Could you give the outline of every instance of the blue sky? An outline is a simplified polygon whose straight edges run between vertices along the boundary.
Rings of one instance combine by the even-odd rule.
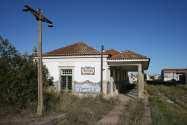
[[[54,28],[49,28],[44,24],[43,31],[43,46],[44,52],[59,48],[77,41],[84,41],[96,48],[99,49],[100,45],[104,44],[106,48],[112,48],[120,50],[132,50],[147,56],[151,58],[149,70],[152,73],[159,73],[162,68],[172,67],[173,68],[187,68],[187,1],[185,0],[1,0],[0,9],[0,35],[5,38],[8,38],[19,51],[31,53],[33,46],[37,46],[37,24],[34,18],[31,14],[22,12],[22,9],[25,4],[29,4],[34,8],[39,8],[43,9],[45,15],[54,22],[55,26]]]

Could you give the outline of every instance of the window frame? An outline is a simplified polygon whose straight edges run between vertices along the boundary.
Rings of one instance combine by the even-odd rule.
[[[59,90],[61,91],[65,91],[63,90],[67,91],[68,90],[69,92],[73,92],[74,90],[74,66],[59,66]],[[71,87],[72,85],[71,91],[70,89],[65,89],[61,88],[61,77],[63,76],[72,76],[72,80],[71,85],[72,83]],[[71,70],[71,73],[66,73],[68,72],[64,73],[61,71],[64,70]],[[67,86],[66,88],[68,88]]]

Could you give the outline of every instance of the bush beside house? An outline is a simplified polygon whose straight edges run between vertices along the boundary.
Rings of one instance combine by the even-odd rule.
[[[6,39],[3,39],[0,35],[0,109],[6,109],[6,107],[15,107],[10,109],[12,110],[13,109],[18,110],[23,109],[29,107],[31,107],[36,104],[37,96],[37,64],[32,60],[32,56],[20,54],[12,44]],[[51,78],[50,80],[48,76],[48,72],[46,68],[45,67],[43,72],[44,85],[45,87],[49,84],[51,83]]]

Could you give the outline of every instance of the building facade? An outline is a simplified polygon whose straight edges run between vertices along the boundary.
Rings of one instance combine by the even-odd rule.
[[[174,68],[176,69],[163,69],[161,72],[161,76],[164,81],[174,81],[172,80],[179,82],[187,84],[187,69],[180,69]]]
[[[119,52],[113,49],[104,51],[102,55],[103,55],[102,61],[101,60],[101,53],[95,49],[82,42],[79,42],[62,48],[56,49],[47,53],[43,57],[43,64],[48,68],[50,76],[52,76],[54,80],[54,84],[57,91],[67,91],[72,92],[76,94],[97,94],[101,93],[107,96],[113,96],[118,94],[121,85],[128,80],[128,71],[134,71],[138,72],[138,93],[139,97],[143,97],[144,83],[144,70],[148,69],[150,59],[145,56],[138,54],[134,52],[130,51]],[[102,83],[101,80],[101,72],[103,74]],[[103,67],[101,69],[101,61],[103,63]]]

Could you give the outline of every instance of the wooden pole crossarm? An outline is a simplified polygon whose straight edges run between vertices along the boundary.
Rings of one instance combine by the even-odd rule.
[[[26,7],[22,10],[25,12],[29,12],[27,11],[31,12],[31,14],[35,17],[37,21],[42,20],[40,21],[45,22],[51,25],[50,26],[50,27],[53,27],[51,26],[52,24],[53,26],[53,22],[48,19],[48,18],[43,15],[41,9],[34,10],[33,8],[28,5],[23,6]]]

